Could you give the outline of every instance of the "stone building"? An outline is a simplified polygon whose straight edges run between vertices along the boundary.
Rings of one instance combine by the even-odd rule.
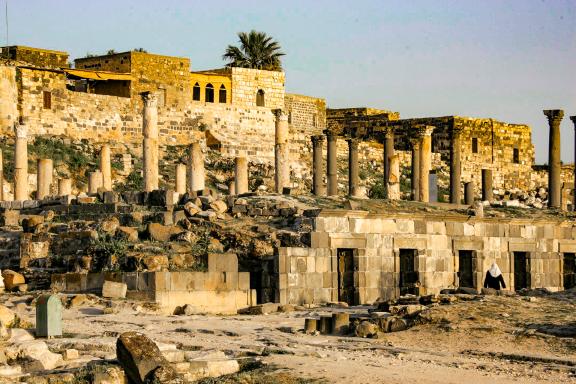
[[[309,144],[306,136],[321,133],[325,128],[325,103],[323,99],[285,94],[285,74],[281,72],[236,68],[228,68],[191,72],[189,58],[165,56],[136,51],[89,57],[74,60],[74,68],[68,67],[68,53],[18,46],[2,47],[0,67],[0,128],[3,134],[12,135],[15,124],[20,121],[26,121],[30,135],[64,135],[73,139],[88,139],[96,143],[115,141],[138,143],[141,139],[142,109],[141,92],[157,93],[159,101],[158,122],[161,144],[185,144],[205,136],[208,145],[231,157],[244,152],[251,160],[271,162],[274,157],[275,109],[283,109],[294,116],[294,124],[290,124],[291,145]],[[298,160],[307,152],[292,148],[294,160]]]
[[[382,142],[386,131],[393,132],[395,150],[407,153],[411,151],[411,139],[420,126],[433,126],[432,139],[432,152],[438,154],[446,164],[450,164],[453,152],[458,151],[460,154],[462,187],[465,182],[474,182],[478,195],[481,187],[481,169],[488,169],[492,171],[494,188],[506,190],[517,188],[527,190],[541,185],[537,179],[532,178],[535,161],[535,153],[531,138],[531,129],[527,125],[506,123],[491,119],[484,119],[455,116],[431,117],[407,119],[400,119],[400,113],[366,108],[327,109],[327,128],[342,137],[359,137],[365,141]],[[404,167],[410,168],[410,156],[401,156]],[[458,140],[453,140],[457,134]]]
[[[272,263],[271,287],[277,302],[295,304],[343,301],[352,304],[370,304],[378,300],[388,300],[407,293],[423,295],[439,293],[442,289],[464,287],[482,289],[485,273],[493,262],[498,262],[508,289],[515,291],[525,288],[544,288],[555,291],[573,287],[574,255],[576,251],[574,222],[549,219],[519,218],[477,218],[451,213],[441,214],[409,212],[401,213],[370,213],[366,211],[322,210],[314,216],[310,248],[292,247],[280,248]]]

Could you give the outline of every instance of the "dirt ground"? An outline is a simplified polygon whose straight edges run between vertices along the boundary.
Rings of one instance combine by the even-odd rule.
[[[161,316],[138,303],[118,301],[119,313],[103,314],[103,301],[96,299],[79,307],[64,310],[64,338],[48,340],[50,348],[57,352],[65,348],[77,348],[86,360],[93,358],[115,358],[115,344],[118,334],[131,330],[142,332],[158,342],[176,344],[184,350],[221,351],[240,360],[257,358],[267,368],[250,375],[246,373],[209,382],[246,383],[303,383],[308,382],[351,383],[565,383],[576,382],[576,291],[562,293],[530,296],[482,296],[472,300],[460,300],[454,304],[435,306],[428,311],[429,322],[401,332],[383,334],[383,338],[373,339],[318,335],[307,335],[302,332],[304,318],[334,311],[365,312],[367,307],[340,309],[323,307],[269,315],[201,316]],[[0,302],[10,307],[24,319],[34,323],[34,308],[20,303],[30,302],[31,295],[6,295],[0,296]]]

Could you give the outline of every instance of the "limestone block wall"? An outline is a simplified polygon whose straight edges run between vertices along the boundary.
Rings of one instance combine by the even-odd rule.
[[[8,66],[0,65],[0,126],[3,130],[6,127],[14,127],[14,125],[17,121],[18,117],[18,106],[17,102],[18,98],[18,90],[16,78],[16,68],[12,66]]]
[[[126,73],[130,73],[133,78],[130,87],[130,94],[133,104],[139,108],[143,106],[139,95],[143,92],[158,92],[162,94],[160,98],[166,107],[182,107],[192,99],[190,76],[190,58],[176,57],[152,54],[145,52],[131,51],[115,54],[75,59],[75,67],[81,69],[87,69]]]
[[[79,273],[53,274],[51,287],[64,292],[88,292],[101,290],[105,281],[123,282],[127,284],[129,298],[157,303],[162,311],[172,314],[177,306],[190,305],[196,313],[236,314],[239,309],[243,309],[256,304],[256,292],[250,289],[250,274],[246,272],[238,272],[238,262],[235,254],[210,254],[208,258],[208,272],[112,272],[83,274]]]
[[[414,252],[414,269],[417,273],[418,289],[419,294],[435,294],[446,288],[459,287],[459,251],[471,251],[473,267],[472,273],[473,287],[480,289],[483,284],[485,273],[493,262],[497,262],[501,269],[508,289],[514,290],[522,276],[526,278],[528,288],[545,288],[555,291],[563,289],[563,253],[576,253],[576,228],[573,223],[548,221],[488,219],[471,219],[455,216],[429,216],[417,214],[396,215],[374,214],[356,211],[330,211],[324,210],[315,219],[310,248],[280,248],[278,254],[279,299],[281,303],[319,303],[338,299],[339,286],[338,271],[338,251],[348,249],[354,251],[353,266],[355,304],[363,304],[398,297],[400,293],[400,254],[406,249]],[[520,271],[515,271],[515,258],[520,257],[518,252],[525,252],[527,256],[528,272],[522,275]],[[312,278],[307,276],[321,273],[323,278],[318,275]]]
[[[133,104],[129,98],[104,95],[90,94],[68,90],[64,74],[57,71],[0,66],[3,79],[0,83],[0,91],[2,95],[1,118],[5,123],[0,128],[3,134],[12,135],[14,124],[20,115],[25,118],[30,135],[64,135],[76,139],[88,139],[96,142],[117,141],[139,143],[142,139],[142,120],[140,108]],[[275,118],[270,108],[264,107],[245,108],[223,104],[196,102],[190,99],[185,105],[159,107],[159,128],[161,141],[166,144],[185,144],[195,140],[199,131],[208,131],[220,142],[222,153],[233,156],[244,151],[252,160],[269,161],[273,160]],[[51,104],[49,109],[44,106],[44,91],[50,92]],[[19,87],[21,104],[17,104]],[[16,80],[21,83],[18,88]]]
[[[302,95],[290,94],[286,94],[284,109],[288,116],[290,136],[289,144],[290,158],[296,162],[291,165],[296,178],[299,179],[306,177],[311,178],[311,156],[312,151],[311,136],[322,134],[326,127],[326,105],[324,99],[316,98]]]
[[[237,68],[235,67],[230,69],[232,82],[232,104],[241,107],[256,107],[256,95],[259,90],[264,91],[265,108],[276,109],[284,107],[284,102],[285,92],[284,88],[285,84],[285,73],[283,72],[260,70],[245,68]]]
[[[69,67],[68,60],[69,56],[67,52],[50,50],[23,46],[10,46],[0,48],[0,57],[6,59],[26,62],[34,65],[46,67],[65,68]]]

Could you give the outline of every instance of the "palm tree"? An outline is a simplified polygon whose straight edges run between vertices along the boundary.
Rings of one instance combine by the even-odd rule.
[[[248,33],[242,32],[238,33],[240,43],[240,47],[229,45],[226,50],[223,56],[224,60],[228,61],[226,67],[237,67],[281,71],[282,69],[280,57],[286,55],[280,51],[281,49],[279,43],[275,41],[265,33],[253,30]]]

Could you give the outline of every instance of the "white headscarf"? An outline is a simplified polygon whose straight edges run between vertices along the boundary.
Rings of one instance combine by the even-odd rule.
[[[496,263],[494,262],[491,266],[488,272],[489,272],[491,276],[495,278],[501,275],[502,273],[500,269]]]

